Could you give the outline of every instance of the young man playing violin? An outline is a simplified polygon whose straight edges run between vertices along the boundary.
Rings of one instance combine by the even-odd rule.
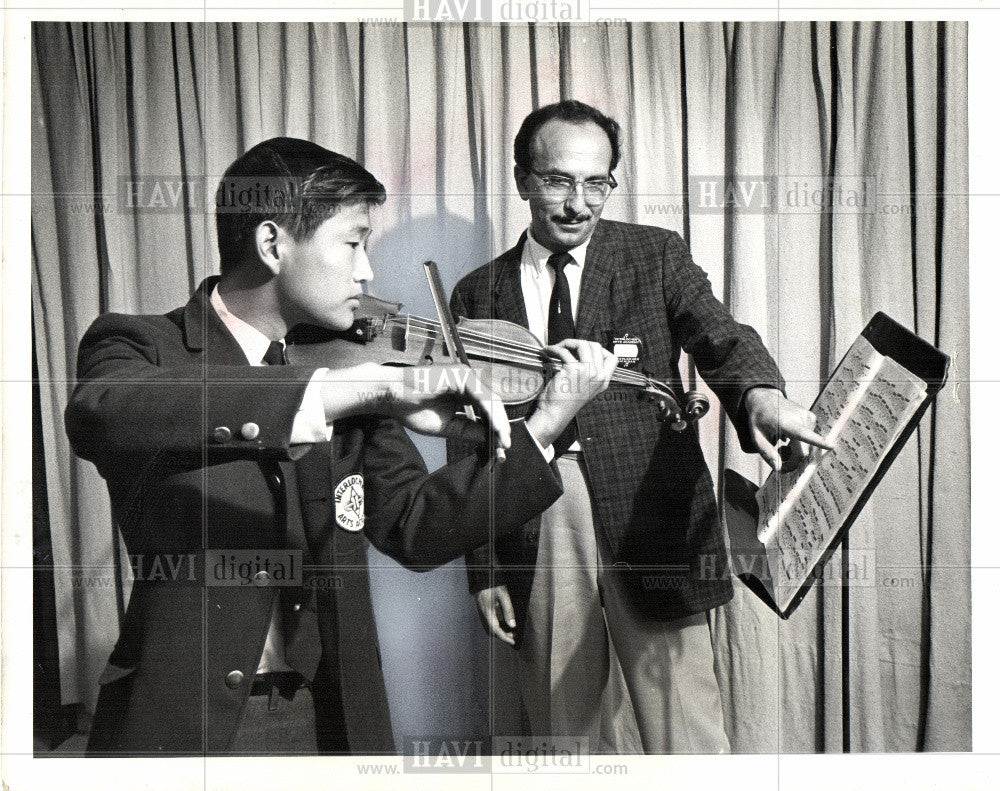
[[[471,587],[486,626],[496,637],[516,647],[522,699],[533,736],[589,737],[591,750],[660,752],[728,752],[706,612],[733,597],[712,481],[693,424],[678,433],[657,420],[656,406],[609,391],[585,406],[557,445],[564,494],[540,516],[526,521],[519,531],[495,535],[495,567],[485,546],[467,556]],[[515,321],[550,343],[570,337],[606,344],[641,346],[641,367],[682,393],[678,361],[681,348],[688,352],[734,422],[744,450],[759,452],[773,467],[781,464],[776,442],[790,439],[788,463],[796,463],[807,452],[804,443],[826,446],[813,431],[813,415],[784,397],[782,376],[753,328],[737,323],[714,297],[704,272],[695,266],[679,234],[664,229],[602,220],[601,212],[615,184],[613,172],[619,158],[619,124],[588,105],[570,100],[538,109],[525,119],[514,141],[515,182],[532,215],[530,225],[515,247],[462,279],[452,294],[454,315]],[[610,721],[601,722],[603,700],[613,666],[619,664],[628,690]]]
[[[115,522],[132,557],[162,569],[189,562],[181,575],[137,573],[121,632],[105,673],[87,751],[96,754],[394,753],[365,563],[366,541],[413,569],[440,565],[488,541],[490,521],[501,531],[516,528],[551,504],[562,491],[545,453],[584,401],[606,388],[616,360],[596,344],[569,340],[549,351],[562,365],[549,387],[555,389],[572,377],[580,400],[547,397],[526,424],[510,427],[502,406],[474,376],[413,376],[413,371],[367,363],[347,368],[287,365],[282,339],[299,324],[346,331],[352,324],[363,284],[373,276],[364,247],[371,232],[370,209],[385,200],[384,187],[358,163],[306,141],[279,137],[257,145],[231,165],[218,188],[216,216],[222,276],[205,280],[185,306],[159,316],[102,315],[80,342],[76,385],[65,419],[74,451],[97,466],[108,485]],[[485,426],[455,416],[466,405],[475,405],[506,455],[505,463],[483,450],[430,475],[402,427],[437,436],[485,439]],[[229,197],[252,195],[234,210]]]

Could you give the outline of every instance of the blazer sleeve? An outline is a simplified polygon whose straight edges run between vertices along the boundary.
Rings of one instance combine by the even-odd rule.
[[[106,314],[97,319],[82,339],[78,356],[77,381],[65,414],[65,426],[74,452],[95,463],[102,475],[111,468],[164,455],[180,466],[195,466],[238,459],[294,459],[310,447],[290,445],[291,428],[313,369],[301,366],[257,367],[246,365],[207,365],[183,350],[178,327],[165,318]]]
[[[366,503],[366,534],[376,547],[408,567],[419,570],[440,565],[491,542],[493,533],[508,533],[547,508],[562,492],[559,481],[522,423],[512,427],[512,445],[502,463],[485,454],[485,446],[451,461],[429,475],[417,450],[398,422],[382,419],[367,424],[363,465]]]
[[[718,396],[735,427],[742,447],[746,452],[756,452],[750,434],[743,402],[745,392],[760,385],[784,391],[784,381],[775,362],[766,349],[758,333],[750,326],[737,322],[730,313],[714,296],[706,273],[694,263],[686,245],[677,233],[668,232],[663,252],[665,297],[672,334],[693,358],[700,374]]]

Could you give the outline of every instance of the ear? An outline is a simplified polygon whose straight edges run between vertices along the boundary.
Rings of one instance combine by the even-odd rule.
[[[281,230],[273,221],[263,221],[255,228],[255,250],[260,261],[276,276],[280,271],[281,261],[278,246]]]
[[[517,164],[514,168],[514,178],[518,193],[521,199],[525,201],[529,200],[531,193],[529,189],[527,180],[530,174],[526,171],[521,169]]]

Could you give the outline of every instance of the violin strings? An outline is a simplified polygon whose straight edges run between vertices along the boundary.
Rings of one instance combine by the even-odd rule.
[[[459,328],[459,334],[463,341],[469,340],[472,345],[467,345],[467,349],[479,349],[502,360],[522,363],[528,365],[538,362],[541,368],[541,348],[505,339],[499,339],[487,333],[478,332],[474,330]],[[648,383],[648,378],[641,374],[617,368],[615,381],[633,383],[644,386]],[[437,323],[418,317],[411,317],[411,326],[414,319],[430,331],[429,335],[418,336],[427,339],[437,338],[441,328]],[[552,358],[551,362],[556,367],[560,367],[563,363],[556,358]],[[506,357],[502,356],[503,351],[507,353]]]
[[[471,341],[471,345],[466,343],[467,351],[475,349],[501,360],[521,363],[533,369],[544,370],[544,366],[541,361],[541,348],[505,339],[499,339],[491,335],[473,330],[459,328],[459,334],[463,341]],[[410,316],[410,329],[421,327],[428,331],[423,333],[411,332],[412,337],[433,340],[440,336],[440,325],[435,322],[415,316]],[[649,378],[639,373],[618,368],[611,379],[620,383],[647,386],[650,382]],[[552,358],[551,362],[555,368],[561,367],[562,362]],[[400,320],[398,324],[405,325],[405,320]]]
[[[479,344],[479,348],[491,349],[497,352],[508,352],[514,355],[518,355],[517,359],[541,361],[541,349],[505,339],[498,339],[488,334],[460,328],[459,335],[463,342],[468,341]],[[440,325],[419,317],[411,317],[410,330],[415,326],[426,331],[418,336],[427,339],[433,339],[439,337],[441,333]],[[419,323],[412,322],[416,318]]]
[[[520,363],[531,369],[545,370],[540,348],[533,347],[462,329],[460,334],[467,352],[496,359],[500,361]],[[411,323],[409,337],[418,340],[436,340],[441,337],[436,326],[427,328],[427,331],[414,330]],[[561,366],[562,362],[554,357],[550,363],[555,367]]]
[[[459,328],[458,332],[462,340],[478,340],[497,348],[524,353],[532,357],[538,357],[542,349],[507,339],[496,338],[490,334],[469,329]],[[411,316],[411,324],[415,321],[417,325],[432,332],[441,333],[440,324],[429,320]]]
[[[531,370],[544,371],[545,367],[540,348],[511,340],[497,338],[487,333],[465,328],[458,328],[459,336],[468,353],[479,353],[492,359],[520,364]],[[411,338],[418,340],[436,340],[442,336],[441,324],[412,314],[408,319],[400,317],[392,317],[391,321],[394,325],[407,329]],[[637,372],[617,368],[611,377],[613,382],[645,387],[655,381]],[[552,367],[559,368],[563,365],[561,360],[553,358],[547,360]]]

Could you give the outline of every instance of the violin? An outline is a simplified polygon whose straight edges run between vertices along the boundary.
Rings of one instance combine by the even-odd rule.
[[[402,313],[402,303],[391,302],[364,295],[355,314],[356,319],[350,330],[339,332],[312,327],[298,327],[287,340],[287,355],[290,363],[322,367],[348,367],[371,361],[394,366],[455,364],[460,361],[452,354],[441,322]],[[462,317],[455,324],[462,347],[470,365],[495,395],[501,399],[513,420],[525,416],[544,388],[550,372],[562,365],[543,351],[543,344],[527,329],[511,322],[495,319],[472,320]],[[709,403],[705,395],[692,391],[679,398],[667,383],[636,371],[617,367],[611,378],[611,384],[635,389],[638,397],[650,400],[658,407],[658,419],[669,423],[674,430],[681,431],[708,412]]]

